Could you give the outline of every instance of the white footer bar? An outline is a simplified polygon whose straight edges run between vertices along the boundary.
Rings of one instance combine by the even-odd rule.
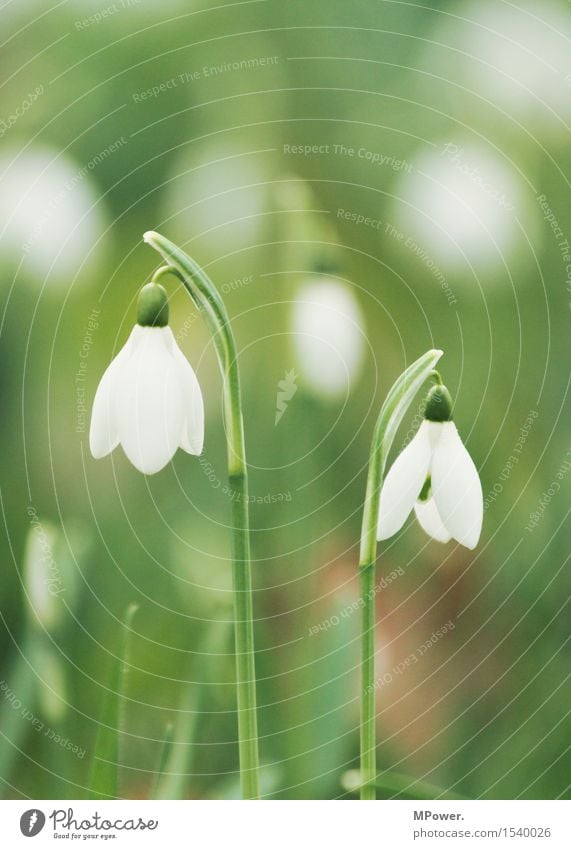
[[[463,801],[443,802],[379,801],[375,802],[309,801],[222,802],[210,801],[117,801],[113,802],[61,801],[0,801],[0,830],[2,847],[83,844],[97,843],[121,847],[141,846],[158,847],[231,847],[235,845],[249,849],[303,849],[312,845],[335,849],[353,849],[358,844],[371,848],[446,847],[496,846],[559,849],[571,847],[571,801]]]

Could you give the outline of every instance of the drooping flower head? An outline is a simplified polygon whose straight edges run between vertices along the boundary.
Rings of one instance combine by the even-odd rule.
[[[169,463],[178,447],[191,454],[199,455],[202,450],[204,434],[204,409],[202,395],[195,373],[179,348],[168,324],[168,301],[166,291],[160,284],[150,283],[143,287],[139,296],[137,323],[125,345],[106,370],[98,387],[93,406],[90,433],[91,454],[97,459],[109,454],[119,443],[133,466],[146,475],[157,473]]]
[[[379,540],[390,538],[403,526],[413,508],[419,523],[428,535],[445,544],[453,538],[470,549],[475,548],[480,536],[483,518],[483,493],[477,469],[462,442],[452,418],[452,401],[447,388],[439,383],[430,390],[427,398],[423,421],[417,433],[395,461],[388,473],[381,490],[377,536]]]

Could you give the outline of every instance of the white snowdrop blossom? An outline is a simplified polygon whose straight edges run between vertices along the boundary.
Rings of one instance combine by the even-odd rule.
[[[450,108],[454,117],[465,118],[467,112],[473,118],[476,109],[494,107],[511,120],[534,126],[536,132],[544,137],[546,133],[563,132],[571,113],[571,101],[567,84],[571,70],[571,52],[568,47],[571,33],[568,5],[556,0],[520,0],[517,4],[496,2],[492,0],[470,0],[463,6],[461,15],[439,16],[420,59],[421,67],[440,77],[445,72],[447,80],[454,80],[455,86],[442,91],[442,97],[453,103]],[[457,90],[468,89],[471,97],[459,98]]]
[[[293,305],[292,320],[293,342],[297,362],[302,380],[308,389],[320,396],[331,399],[337,399],[347,394],[353,382],[357,380],[364,358],[365,340],[363,315],[359,304],[350,286],[339,280],[324,276],[303,284]]]
[[[449,394],[444,386],[438,385],[428,395],[425,417],[417,433],[393,464],[387,475],[381,490],[377,536],[379,540],[390,538],[402,527],[413,509],[423,530],[436,541],[447,544],[453,538],[469,549],[475,548],[480,536],[483,518],[483,493],[477,469],[462,442],[451,416],[451,403]]]
[[[127,342],[103,375],[94,400],[90,432],[90,447],[92,455],[98,459],[108,454],[120,444],[131,463],[144,474],[150,475],[158,472],[168,464],[179,447],[190,454],[199,455],[202,451],[204,435],[204,408],[202,395],[196,375],[179,348],[168,324],[168,306],[165,291],[162,286],[152,283],[142,289],[139,301],[139,319]]]
[[[428,150],[419,152],[412,161],[413,169],[400,175],[394,217],[398,229],[409,234],[407,245],[428,270],[427,281],[442,282],[440,276],[464,271],[470,263],[482,277],[484,286],[496,285],[493,275],[481,275],[482,270],[500,268],[502,263],[520,255],[526,242],[522,233],[535,233],[537,228],[537,212],[531,204],[523,181],[499,154],[482,146],[456,139],[445,143],[440,151]]]
[[[104,252],[102,235],[105,231],[107,220],[104,203],[92,181],[90,169],[67,157],[61,150],[33,144],[3,148],[0,157],[0,217],[2,224],[0,239],[0,256],[3,261],[16,261],[25,271],[24,280],[36,284],[67,289],[75,279],[80,267],[82,280],[101,260]]]

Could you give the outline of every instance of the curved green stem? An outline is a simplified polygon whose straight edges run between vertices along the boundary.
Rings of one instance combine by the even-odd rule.
[[[259,767],[255,677],[253,613],[250,550],[247,472],[239,375],[235,341],[224,304],[212,282],[199,265],[176,245],[156,232],[144,233],[144,240],[162,255],[168,266],[160,269],[153,277],[154,282],[167,273],[172,273],[178,277],[203,315],[213,338],[223,379],[223,403],[228,459],[228,473],[232,494],[233,540],[233,574],[239,746],[241,781],[243,798],[259,799]]]
[[[376,758],[375,666],[375,634],[377,530],[380,494],[386,460],[398,428],[414,397],[431,372],[442,354],[440,350],[430,350],[413,363],[396,381],[389,392],[380,412],[375,428],[371,448],[362,525],[359,566],[360,570],[362,618],[361,625],[361,714],[360,737],[361,765],[361,800],[375,800]]]

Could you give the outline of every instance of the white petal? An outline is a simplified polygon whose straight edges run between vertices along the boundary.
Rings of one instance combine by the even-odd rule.
[[[179,445],[184,422],[183,399],[181,389],[179,365],[171,352],[168,327],[140,327],[130,358],[122,370],[116,391],[120,396],[118,404],[119,437],[127,457],[140,472],[150,475],[158,472],[171,460]]]
[[[183,406],[185,419],[180,444],[182,449],[191,454],[200,455],[202,451],[204,439],[204,403],[199,383],[194,371],[178,346],[173,335],[171,350],[178,365],[179,371]]]
[[[396,459],[386,477],[381,492],[377,536],[379,540],[388,538],[396,533],[402,526],[410,513],[426,479],[431,459],[430,428],[428,422],[423,421],[417,433],[409,444]]]
[[[115,399],[115,388],[118,382],[117,378],[129,357],[133,346],[133,340],[136,335],[135,328],[126,343],[105,371],[97,389],[93,404],[89,438],[91,452],[94,458],[98,459],[110,453],[119,443],[119,435],[117,423],[117,405]]]
[[[439,515],[434,499],[431,497],[425,501],[417,501],[414,507],[416,516],[419,523],[425,532],[436,541],[443,543],[449,542],[451,538]]]
[[[451,536],[463,545],[471,549],[477,545],[480,536],[483,518],[483,493],[477,469],[462,442],[453,422],[442,423],[442,434],[434,453],[432,465],[432,493],[441,519]]]

